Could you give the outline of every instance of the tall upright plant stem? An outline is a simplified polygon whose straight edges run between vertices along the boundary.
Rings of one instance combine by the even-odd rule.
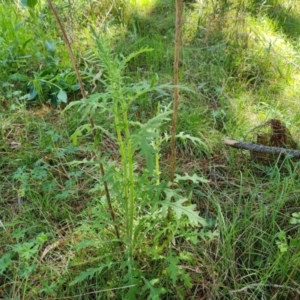
[[[79,69],[71,47],[70,43],[63,25],[60,20],[59,16],[51,0],[47,0],[47,1],[61,31],[65,45],[66,45],[72,64],[76,74],[77,79],[79,83],[82,98],[87,98],[87,94],[84,88],[83,82],[81,76],[79,72]],[[104,188],[107,201],[112,221],[114,223],[114,227],[116,235],[116,237],[120,240],[120,235],[118,226],[115,223],[115,216],[111,201],[110,195],[107,183],[108,182],[104,181]],[[89,122],[91,126],[94,138],[96,138],[96,135],[94,122],[90,115],[88,117]],[[100,172],[102,177],[106,176],[105,175],[105,172],[103,164],[100,161]],[[101,151],[100,147],[97,148],[99,157],[101,155]],[[122,249],[122,245],[121,240],[120,242],[120,246]]]
[[[128,109],[126,105],[122,94],[116,94],[114,99],[118,99],[118,102],[115,102],[114,109],[115,120],[117,136],[123,163],[124,189],[124,195],[126,211],[126,223],[127,241],[128,251],[129,269],[130,267],[129,274],[131,271],[131,264],[133,256],[133,232],[134,210],[134,179],[133,156],[132,143],[130,139],[129,121],[127,115],[127,111]],[[126,145],[122,136],[121,131],[119,126],[120,122],[123,122],[123,128],[125,135]],[[118,117],[121,115],[122,116],[122,120]],[[121,112],[119,107],[119,103],[121,107]]]
[[[172,184],[174,182],[176,163],[176,134],[177,120],[179,101],[179,90],[178,86],[179,82],[179,57],[180,53],[181,33],[181,26],[182,4],[182,0],[175,0],[176,8],[176,28],[175,39],[174,62],[174,89],[173,112],[172,122],[171,143],[171,150],[170,173],[170,180]]]

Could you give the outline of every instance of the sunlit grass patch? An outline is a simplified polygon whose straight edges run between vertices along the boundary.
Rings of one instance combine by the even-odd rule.
[[[132,9],[138,10],[141,14],[146,14],[151,13],[151,12],[157,4],[158,5],[161,1],[159,0],[129,0],[128,2]]]

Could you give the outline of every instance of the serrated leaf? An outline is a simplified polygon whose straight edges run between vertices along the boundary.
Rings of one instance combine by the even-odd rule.
[[[186,204],[188,201],[188,199],[183,197],[176,193],[176,191],[171,189],[165,189],[166,196],[167,200],[161,201],[161,205],[165,207],[171,207],[174,212],[175,212],[175,216],[179,219],[184,215],[188,217],[189,221],[193,224],[195,224],[199,223],[203,226],[207,226],[205,219],[199,216],[199,212],[195,210],[196,206],[197,205],[191,204]],[[174,201],[171,200],[174,199]]]
[[[142,291],[150,290],[149,291],[149,295],[147,298],[147,300],[159,300],[161,299],[161,295],[165,294],[167,292],[165,288],[159,287],[160,288],[155,288],[155,284],[159,284],[160,280],[156,278],[149,281],[143,277],[142,278],[144,281],[144,288],[143,286]]]
[[[191,176],[186,173],[185,174],[184,176],[183,176],[176,174],[175,182],[184,181],[190,180],[191,181],[196,184],[201,182],[202,183],[207,183],[210,181],[206,179],[197,175],[198,174],[194,174]]]
[[[196,211],[196,205],[192,204],[188,205],[183,205],[185,204],[187,199],[181,199],[174,202],[170,202],[169,205],[172,208],[176,215],[179,220],[182,216],[182,215],[186,215],[191,223],[201,223],[204,227],[206,224],[206,223],[204,219],[199,216],[199,212]]]
[[[92,240],[85,240],[80,242],[74,246],[74,249],[78,250],[76,251],[89,247],[93,247],[98,244],[94,241]]]
[[[137,51],[132,53],[126,57],[124,59],[122,62],[123,67],[125,67],[126,64],[131,60],[137,56],[141,54],[146,52],[150,52],[154,50],[153,48],[143,48]]]
[[[150,173],[152,173],[154,169],[154,156],[153,156],[155,152],[156,152],[154,148],[150,145],[149,144],[146,138],[142,138],[140,141],[140,149],[141,147],[140,153],[144,156],[146,160],[146,164],[147,168],[148,169]]]
[[[84,98],[78,101],[74,101],[70,102],[64,110],[63,112],[64,112],[74,107],[74,106],[78,106],[77,112],[81,112],[81,120],[86,120],[89,116],[93,117],[94,115],[95,114],[100,115],[100,114],[104,115],[107,111],[110,104],[110,103],[107,102],[110,100],[110,95],[107,93],[94,93],[96,94],[91,94],[88,98]]]
[[[147,168],[151,174],[154,168],[154,155],[156,152],[152,144],[156,139],[160,137],[159,131],[158,129],[164,121],[169,120],[168,115],[172,114],[170,109],[154,117],[149,120],[144,124],[138,123],[140,122],[135,122],[134,125],[139,127],[131,137],[135,151],[139,151],[145,157],[147,165]]]
[[[300,219],[296,218],[291,218],[289,222],[289,224],[296,225],[296,224],[300,224]]]
[[[208,151],[208,147],[200,138],[194,137],[189,134],[183,133],[185,132],[180,132],[180,133],[176,135],[176,137],[181,139],[184,140],[190,140],[193,144],[201,146],[206,150]]]
[[[86,125],[79,126],[76,130],[71,136],[71,139],[74,146],[76,146],[78,142],[78,137],[82,136],[83,132],[83,131],[87,130],[87,131],[91,130],[91,128],[89,124],[84,124]]]
[[[168,268],[167,266],[167,271],[172,281],[173,285],[175,285],[178,278],[179,269],[178,265],[179,261],[179,258],[171,255],[167,257],[166,260],[169,264]]]
[[[189,273],[183,273],[180,275],[180,279],[184,282],[184,285],[188,288],[192,288],[193,284],[192,283],[191,277],[190,277]]]
[[[38,245],[33,242],[26,242],[26,243],[14,245],[13,250],[19,254],[22,259],[28,260],[34,256],[38,251]]]
[[[97,268],[90,268],[86,271],[81,273],[77,276],[76,276],[74,280],[69,283],[69,286],[72,286],[83,281],[89,277],[93,277],[96,273],[100,273],[106,266],[106,264],[102,264]]]
[[[4,274],[3,273],[6,269],[6,268],[10,266],[12,262],[11,259],[11,255],[12,254],[8,253],[4,255],[0,258],[0,274]]]
[[[94,160],[88,160],[85,158],[81,160],[74,160],[70,162],[66,163],[67,165],[72,166],[83,165],[81,164],[88,165],[97,165],[100,163]]]
[[[295,212],[291,214],[293,215],[292,216],[296,218],[300,219],[300,213],[299,212]]]

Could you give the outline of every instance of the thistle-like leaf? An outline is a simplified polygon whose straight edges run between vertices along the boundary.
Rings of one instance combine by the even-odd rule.
[[[159,129],[161,125],[164,121],[169,120],[168,115],[171,114],[171,110],[168,110],[154,117],[149,120],[144,124],[136,122],[133,124],[140,127],[135,132],[131,137],[133,146],[136,151],[140,151],[140,154],[144,156],[146,160],[148,171],[152,172],[154,168],[154,155],[156,152],[152,144],[152,142],[159,138]]]
[[[208,147],[200,138],[194,137],[189,134],[183,133],[185,132],[181,132],[175,136],[177,137],[175,138],[179,138],[184,141],[185,140],[189,140],[195,145],[202,146],[207,152],[209,149]]]
[[[92,278],[96,273],[100,273],[107,265],[105,264],[101,264],[99,267],[95,268],[90,268],[86,271],[85,272],[81,272],[78,276],[76,276],[74,280],[70,282],[69,286],[72,286],[76,284],[77,283],[79,283],[90,277]]]
[[[76,146],[78,141],[78,137],[82,136],[83,132],[83,131],[87,131],[91,130],[91,128],[89,124],[85,124],[83,125],[78,127],[75,132],[71,135],[71,139],[74,146]]]
[[[171,207],[174,212],[175,212],[175,216],[179,219],[184,215],[188,217],[189,221],[193,224],[197,224],[199,223],[203,226],[207,225],[205,219],[199,216],[199,212],[195,210],[197,205],[193,204],[187,204],[188,200],[188,199],[183,197],[177,193],[176,194],[176,190],[168,189],[166,189],[165,192],[166,196],[165,200],[160,202],[161,205],[165,208]]]
[[[187,181],[189,180],[196,184],[201,183],[207,183],[210,181],[206,179],[197,175],[198,174],[194,174],[191,176],[188,174],[186,172],[184,176],[183,176],[176,174],[175,175],[175,182],[183,181]]]

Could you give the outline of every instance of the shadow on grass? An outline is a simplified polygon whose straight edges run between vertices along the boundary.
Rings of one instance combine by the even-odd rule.
[[[299,13],[295,13],[292,9],[292,7],[284,7],[280,5],[273,7],[268,10],[268,14],[271,19],[275,21],[279,29],[281,29],[284,34],[286,34],[287,37],[291,39],[298,39],[300,35],[300,15]]]
[[[175,8],[174,1],[170,0],[156,0],[150,8],[146,8],[142,6],[137,6],[132,8],[126,21],[127,31],[125,38],[120,40],[116,47],[116,51],[124,55],[128,55],[137,51],[143,48],[149,48],[154,50],[152,51],[143,53],[132,59],[128,67],[128,72],[140,72],[142,77],[147,77],[147,75],[154,72],[165,73],[172,73],[173,61],[173,43],[174,35],[175,13]]]
[[[254,0],[252,11],[253,15],[258,15],[256,14],[262,11],[272,20],[276,23],[277,29],[282,31],[288,38],[293,40],[298,38],[300,35],[300,19],[299,9],[296,4],[292,0],[290,6],[284,6],[278,2],[280,1],[274,1],[276,3],[272,3],[273,1],[264,1],[264,3],[258,0]]]

